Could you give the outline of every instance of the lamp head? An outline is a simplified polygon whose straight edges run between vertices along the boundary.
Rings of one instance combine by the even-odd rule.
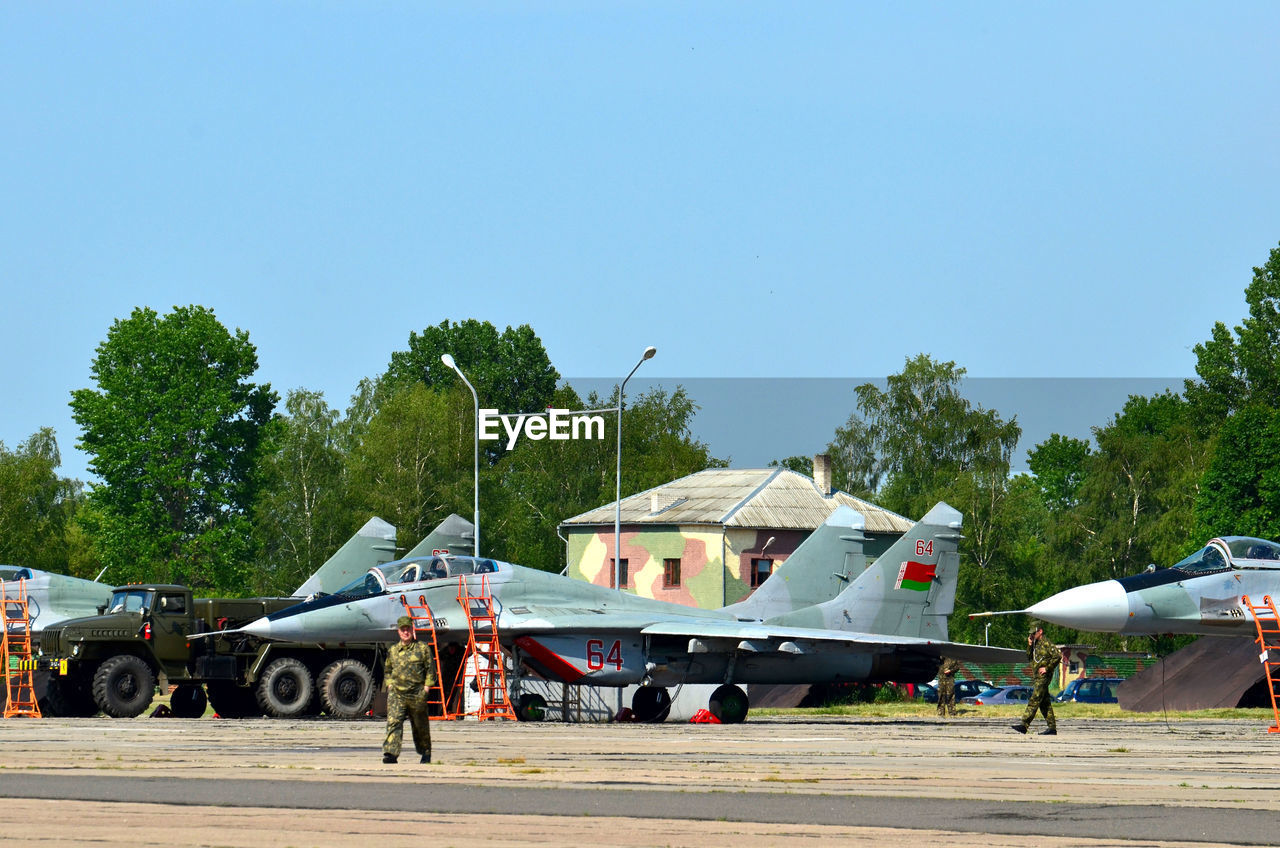
[[[445,353],[441,355],[441,362],[453,370],[458,370],[454,359],[451,354]]]
[[[643,354],[643,359],[646,360],[651,359],[656,353],[656,347],[652,346],[648,346],[645,350]]]

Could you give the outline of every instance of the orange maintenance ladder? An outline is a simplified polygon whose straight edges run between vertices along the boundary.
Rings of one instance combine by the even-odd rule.
[[[431,720],[454,720],[459,717],[457,713],[450,711],[448,693],[455,687],[445,688],[439,648],[433,616],[424,596],[420,595],[417,604],[411,604],[403,594],[401,599],[407,615],[412,619],[415,636],[418,640],[428,642],[435,671],[436,682],[430,689],[428,695],[428,708],[435,707],[439,709],[439,715],[431,715]],[[423,633],[429,634],[424,638]]]
[[[468,656],[473,658],[481,706],[474,714],[477,719],[517,719],[509,698],[505,673],[505,659],[502,653],[487,575],[481,575],[479,593],[474,596],[465,576],[460,577],[458,600],[467,615],[469,633]]]
[[[17,596],[10,596],[4,582],[0,581],[0,609],[2,613],[4,631],[0,643],[0,662],[5,668],[6,699],[3,717],[24,716],[40,718],[41,714],[34,691],[34,663],[32,652],[29,611],[24,580],[19,580]]]
[[[1276,672],[1280,664],[1280,615],[1270,595],[1264,595],[1262,604],[1254,605],[1246,594],[1241,600],[1253,616],[1258,635],[1256,640],[1261,649],[1260,660],[1264,667],[1275,718],[1274,725],[1268,728],[1269,732],[1280,732],[1280,708],[1277,704],[1278,693],[1277,687],[1280,682],[1280,672]]]

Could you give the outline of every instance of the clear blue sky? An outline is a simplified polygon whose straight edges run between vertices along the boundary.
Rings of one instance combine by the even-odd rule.
[[[563,376],[620,378],[650,343],[660,352],[642,371],[647,378],[887,376],[920,351],[965,366],[973,377],[1178,377],[1193,373],[1193,345],[1207,338],[1213,321],[1240,322],[1250,273],[1280,241],[1280,59],[1280,7],[1273,3],[909,3],[580,3],[256,2],[0,4],[0,270],[5,318],[0,336],[0,437],[11,449],[42,425],[56,427],[68,475],[85,476],[67,403],[71,390],[89,385],[89,363],[111,323],[140,305],[205,304],[258,345],[261,378],[280,391],[307,386],[342,408],[359,378],[380,373],[411,332],[447,318],[533,325]],[[768,445],[766,456],[803,452],[808,446]]]

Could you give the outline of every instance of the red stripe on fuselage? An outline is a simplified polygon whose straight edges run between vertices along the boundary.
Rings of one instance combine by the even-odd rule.
[[[529,636],[523,636],[516,639],[515,644],[537,662],[566,683],[574,683],[584,677],[584,673],[556,653]]]

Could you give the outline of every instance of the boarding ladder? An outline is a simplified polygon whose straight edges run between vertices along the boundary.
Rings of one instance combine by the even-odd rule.
[[[458,602],[466,612],[469,630],[468,657],[473,658],[480,701],[480,708],[472,714],[479,720],[494,719],[517,720],[508,693],[505,669],[505,659],[502,653],[487,575],[480,575],[478,594],[472,594],[471,585],[465,576],[459,578]]]
[[[1270,595],[1264,595],[1262,604],[1254,605],[1247,596],[1242,596],[1242,602],[1252,615],[1255,623],[1258,635],[1256,640],[1261,649],[1260,658],[1265,671],[1275,719],[1272,727],[1268,728],[1269,732],[1280,732],[1280,708],[1277,704],[1277,700],[1280,695],[1277,688],[1280,684],[1280,615]]]
[[[457,686],[445,687],[443,667],[440,660],[440,653],[433,616],[424,596],[420,595],[416,604],[410,602],[408,598],[402,595],[401,599],[406,614],[412,619],[415,638],[429,645],[436,679],[435,683],[428,691],[428,708],[438,708],[438,713],[430,716],[431,720],[453,720],[458,718],[458,712],[450,710],[448,693]]]
[[[35,694],[29,611],[24,578],[18,582],[16,595],[9,594],[12,590],[6,588],[6,583],[0,581],[0,607],[3,611],[4,632],[0,642],[0,662],[5,668],[6,698],[3,717],[24,716],[40,718],[41,714]]]

